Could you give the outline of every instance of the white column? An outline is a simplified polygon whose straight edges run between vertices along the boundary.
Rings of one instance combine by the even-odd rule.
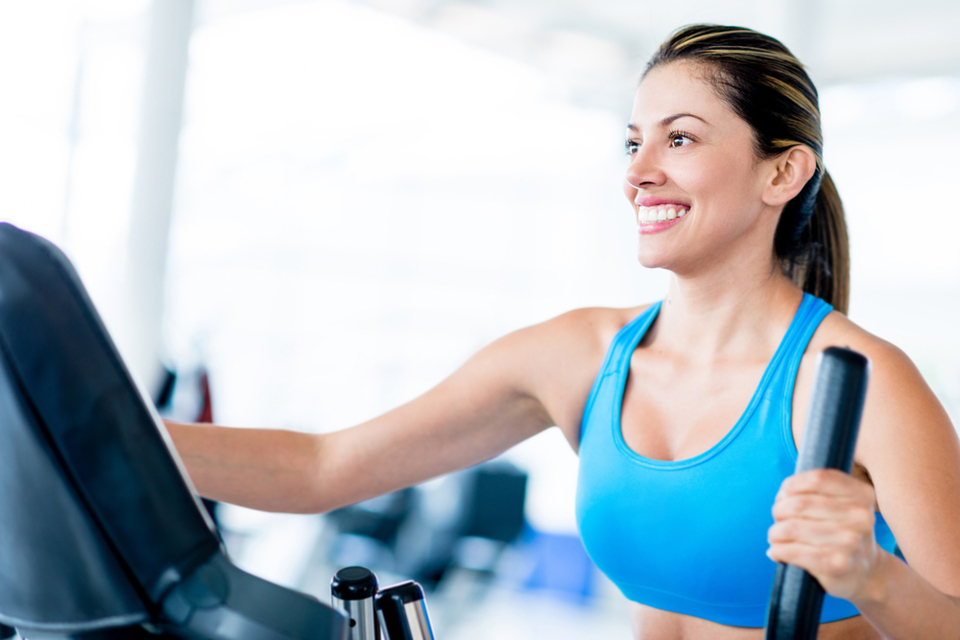
[[[174,194],[189,43],[193,23],[194,0],[154,0],[151,7],[149,43],[146,58],[137,155],[132,196],[130,223],[123,277],[122,322],[115,337],[119,348],[131,372],[151,394],[156,393],[161,380],[161,338],[168,240]]]

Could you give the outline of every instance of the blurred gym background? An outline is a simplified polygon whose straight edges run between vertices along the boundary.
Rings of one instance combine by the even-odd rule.
[[[668,32],[691,21],[743,24],[779,37],[806,63],[821,92],[827,163],[847,207],[853,259],[851,318],[907,351],[956,420],[960,413],[960,207],[955,198],[960,156],[960,5],[950,0],[680,0],[669,3],[629,0],[42,0],[0,4],[0,218],[51,239],[69,254],[135,375],[171,418],[327,432],[355,424],[416,396],[446,376],[478,348],[504,333],[580,306],[629,306],[656,299],[665,293],[666,275],[636,265],[634,220],[621,192],[623,131],[642,64]],[[221,505],[213,507],[232,555],[247,570],[327,599],[334,569],[363,563],[381,574],[381,584],[412,575],[425,583],[437,634],[441,639],[628,637],[626,602],[593,568],[578,541],[572,509],[577,459],[555,428],[476,469],[321,517],[267,514]]]

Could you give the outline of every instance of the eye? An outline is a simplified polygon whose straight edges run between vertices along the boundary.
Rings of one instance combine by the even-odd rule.
[[[673,131],[668,135],[669,145],[672,148],[677,148],[685,146],[694,141],[687,133],[680,131]]]
[[[639,146],[639,141],[627,139],[625,142],[625,151],[626,155],[630,156],[635,154],[638,150]]]

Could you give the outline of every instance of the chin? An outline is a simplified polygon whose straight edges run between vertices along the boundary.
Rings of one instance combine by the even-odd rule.
[[[665,268],[669,269],[669,259],[661,252],[647,250],[643,247],[640,247],[637,256],[638,261],[641,266],[650,269]]]

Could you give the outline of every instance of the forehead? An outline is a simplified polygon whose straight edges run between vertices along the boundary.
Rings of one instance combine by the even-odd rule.
[[[718,125],[731,119],[739,119],[736,115],[720,97],[710,79],[709,71],[703,65],[684,61],[678,61],[656,67],[647,73],[637,90],[632,112],[631,123],[640,126],[657,122],[678,113],[691,113],[711,123]]]

